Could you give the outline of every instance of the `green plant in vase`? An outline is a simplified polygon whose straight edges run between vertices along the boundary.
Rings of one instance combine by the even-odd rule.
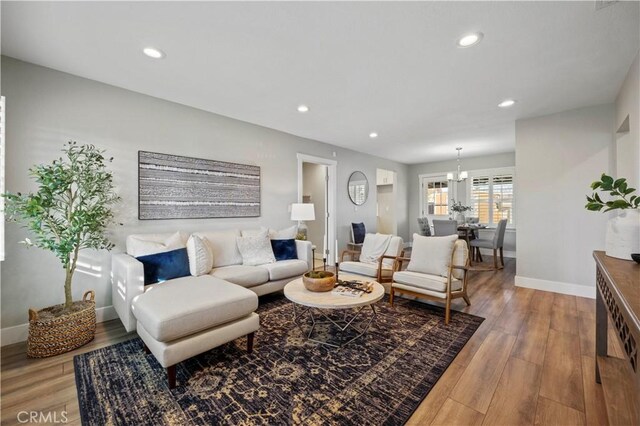
[[[584,207],[590,211],[598,211],[607,212],[617,210],[621,211],[608,221],[605,242],[605,251],[608,256],[629,260],[632,254],[640,253],[640,196],[634,194],[637,189],[629,187],[626,178],[615,179],[603,173],[598,181],[594,181],[590,186],[593,191],[591,196],[586,196],[587,202]]]
[[[27,238],[22,242],[29,246],[33,246],[50,251],[59,259],[65,271],[64,291],[65,299],[64,305],[46,308],[49,316],[58,317],[68,315],[83,309],[83,305],[80,301],[76,307],[72,298],[72,281],[76,269],[80,250],[86,249],[109,249],[113,247],[106,234],[107,227],[113,223],[114,215],[111,207],[120,200],[114,190],[113,177],[105,165],[113,160],[104,158],[104,151],[92,145],[79,145],[75,142],[70,142],[63,147],[64,156],[48,164],[37,165],[28,170],[38,187],[36,192],[24,194],[18,192],[2,194],[5,198],[5,210],[10,220],[20,222],[33,234],[33,239]],[[39,315],[30,312],[30,337],[32,332],[31,325]],[[95,330],[95,304],[93,304],[93,327]]]

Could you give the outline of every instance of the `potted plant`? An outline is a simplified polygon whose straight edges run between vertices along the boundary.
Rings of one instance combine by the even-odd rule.
[[[605,243],[605,252],[609,256],[627,260],[631,259],[631,254],[640,252],[640,196],[633,194],[637,189],[629,187],[625,178],[616,179],[603,173],[599,181],[595,181],[591,185],[593,192],[591,196],[587,196],[587,203],[584,207],[588,210],[608,212],[614,210],[620,210],[620,214],[608,220]],[[608,201],[603,200],[597,191],[608,195]]]
[[[104,151],[92,145],[79,145],[75,142],[69,142],[63,149],[66,158],[60,158],[47,165],[37,165],[28,170],[38,186],[37,192],[27,194],[15,193],[3,194],[6,200],[6,211],[10,220],[19,221],[33,234],[34,240],[27,238],[22,242],[29,246],[34,246],[53,252],[60,261],[65,271],[64,293],[65,303],[37,311],[29,309],[29,331],[27,355],[31,357],[45,357],[67,352],[83,345],[94,338],[96,324],[94,291],[89,291],[85,293],[82,301],[73,302],[71,287],[80,249],[110,249],[114,246],[108,239],[105,233],[107,227],[113,220],[112,205],[120,200],[114,191],[112,175],[106,168],[106,163],[113,160],[103,157]]]
[[[455,218],[459,225],[463,225],[466,221],[464,212],[473,210],[472,209],[472,207],[463,205],[460,201],[457,201],[453,200],[453,203],[450,210],[456,213]]]

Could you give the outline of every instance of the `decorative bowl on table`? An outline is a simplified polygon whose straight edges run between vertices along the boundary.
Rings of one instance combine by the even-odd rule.
[[[336,278],[334,273],[325,271],[311,271],[304,274],[302,278],[305,288],[310,291],[315,292],[325,292],[330,291],[333,289],[336,282]]]

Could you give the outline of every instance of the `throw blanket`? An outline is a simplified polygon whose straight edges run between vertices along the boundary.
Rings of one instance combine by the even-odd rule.
[[[382,255],[385,253],[389,245],[392,235],[378,234],[366,234],[359,259],[363,263],[377,263]]]

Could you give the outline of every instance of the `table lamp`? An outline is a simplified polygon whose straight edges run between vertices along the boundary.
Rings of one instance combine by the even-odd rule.
[[[293,203],[291,207],[291,220],[298,221],[298,233],[303,234],[306,241],[307,237],[307,233],[308,229],[304,221],[315,220],[315,213],[314,204],[310,203]]]

